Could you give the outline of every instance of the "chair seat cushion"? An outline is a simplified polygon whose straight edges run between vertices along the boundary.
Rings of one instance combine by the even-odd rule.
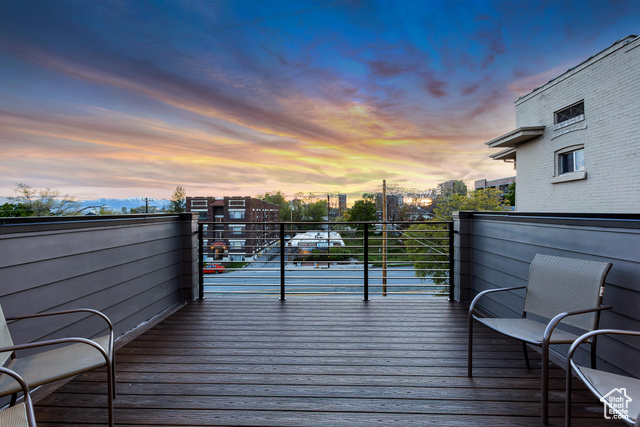
[[[105,359],[101,352],[90,345],[83,343],[73,343],[25,357],[19,357],[11,361],[8,368],[18,373],[31,388],[44,384],[73,376],[106,365]],[[10,378],[4,376],[0,382],[0,396],[11,394],[22,390],[20,386]],[[92,339],[107,351],[109,342],[109,335],[98,338]]]
[[[640,379],[623,376],[603,371],[575,365],[575,366],[585,378],[591,387],[599,397],[604,397],[609,395],[624,400],[622,403],[628,411],[628,417],[635,422],[640,412]]]
[[[532,344],[541,345],[543,340],[544,332],[546,328],[546,324],[525,318],[476,318],[479,322],[484,324],[490,328],[506,335]],[[579,336],[568,332],[561,330],[556,327],[552,334],[550,344],[572,343]]]

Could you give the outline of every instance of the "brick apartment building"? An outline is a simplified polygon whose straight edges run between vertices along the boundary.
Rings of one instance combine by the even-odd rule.
[[[637,213],[640,209],[640,194],[637,187],[640,180],[640,86],[640,37],[632,35],[622,39],[516,101],[516,129],[485,143],[490,147],[503,149],[489,157],[516,163],[517,172],[516,210],[526,212],[620,212]]]
[[[206,261],[216,261],[225,262],[244,261],[278,239],[279,206],[275,204],[249,197],[186,197],[186,212],[199,212],[199,222],[205,223],[203,227],[204,233],[204,253]]]

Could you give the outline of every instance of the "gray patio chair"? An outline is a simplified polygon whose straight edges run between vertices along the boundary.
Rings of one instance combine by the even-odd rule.
[[[36,426],[35,418],[32,401],[29,392],[29,388],[20,376],[15,372],[3,367],[0,367],[0,376],[3,377],[7,375],[20,386],[24,395],[24,400],[20,403],[4,409],[0,412],[0,426],[5,427],[23,427],[25,426],[32,427]]]
[[[601,306],[605,278],[611,267],[611,263],[553,256],[537,254],[531,263],[528,284],[524,286],[494,289],[481,292],[475,297],[470,306],[468,318],[468,376],[472,376],[473,319],[494,330],[522,342],[526,366],[530,368],[527,350],[527,343],[541,347],[542,366],[541,379],[541,416],[544,424],[548,424],[548,388],[549,346],[553,344],[572,344],[581,332],[595,330],[599,322],[599,311],[612,308]],[[526,288],[522,318],[482,318],[475,315],[474,310],[479,300],[488,294]],[[595,369],[596,339],[591,341],[591,362]],[[557,327],[560,323],[583,331],[576,334]]]
[[[114,341],[113,326],[107,316],[98,311],[91,309],[80,309],[51,312],[5,318],[0,306],[0,365],[4,365],[8,362],[7,367],[20,375],[30,389],[62,379],[71,377],[103,366],[107,366],[107,382],[109,421],[110,426],[114,426],[113,413],[113,400],[115,396],[115,374]],[[13,343],[8,326],[7,321],[22,319],[70,314],[73,313],[89,313],[104,319],[109,329],[109,333],[102,337],[91,339],[75,337],[63,338],[17,345]],[[4,376],[0,381],[0,396],[12,395],[12,404],[17,400],[17,394],[23,389],[14,381],[10,381]],[[48,347],[55,346],[50,349],[19,358],[16,352],[21,350]]]
[[[595,339],[599,335],[608,334],[629,335],[640,336],[640,331],[615,330],[611,329],[604,329],[587,332],[575,340],[568,353],[567,360],[565,412],[565,425],[569,427],[571,423],[571,413],[572,369],[587,386],[613,413],[617,413],[621,419],[632,425],[640,427],[640,379],[633,378],[581,366],[573,360],[573,356],[579,345],[586,341]],[[625,412],[617,411],[606,397],[612,393],[618,393],[623,400]]]

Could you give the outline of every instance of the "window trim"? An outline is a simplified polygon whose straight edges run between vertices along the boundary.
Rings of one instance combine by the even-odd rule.
[[[554,152],[554,175],[551,179],[551,183],[555,184],[580,180],[584,180],[587,178],[586,161],[585,162],[585,166],[583,170],[561,173],[561,160],[562,156],[571,153],[581,150],[584,151],[584,145],[582,144],[565,147]]]

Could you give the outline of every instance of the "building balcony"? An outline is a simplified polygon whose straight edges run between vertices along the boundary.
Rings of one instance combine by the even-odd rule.
[[[561,215],[509,213],[460,213],[454,218],[453,299],[431,295],[312,295],[239,295],[207,294],[199,300],[197,216],[188,214],[85,218],[4,219],[0,229],[0,282],[0,302],[6,315],[85,306],[103,311],[113,320],[118,338],[116,423],[123,425],[404,425],[540,425],[540,373],[538,357],[529,371],[525,366],[520,344],[478,326],[475,344],[475,377],[466,377],[466,318],[469,300],[481,290],[526,284],[528,264],[536,253],[609,260],[614,264],[606,284],[604,303],[615,308],[602,314],[601,327],[639,329],[640,217],[632,215]],[[39,425],[106,425],[107,419],[104,371],[83,374],[53,390],[46,388],[36,389],[36,414]],[[640,350],[624,341],[602,339],[598,346],[599,366],[637,376],[640,372]],[[71,335],[92,336],[101,333],[99,325],[86,327],[73,318],[71,323],[52,324],[36,329],[21,320],[9,325],[17,343]],[[619,425],[603,418],[603,406],[576,380],[573,411],[574,425]],[[550,424],[564,424],[564,370],[555,365],[551,373]],[[503,299],[489,299],[482,308],[487,314],[506,315],[516,313],[523,297],[517,290]],[[555,349],[555,361],[562,365],[563,346]]]

